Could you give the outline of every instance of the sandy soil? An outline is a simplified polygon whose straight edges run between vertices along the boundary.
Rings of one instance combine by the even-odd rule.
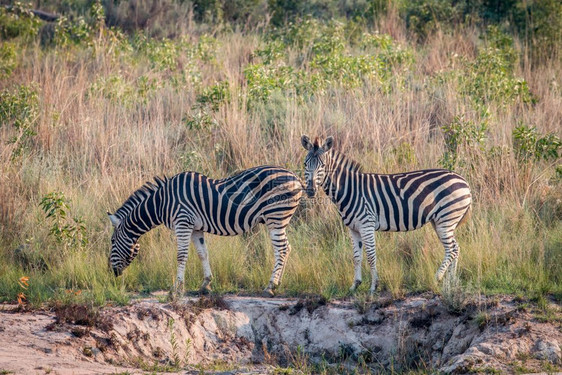
[[[447,373],[485,372],[494,370],[502,373],[560,371],[561,364],[562,320],[561,307],[552,303],[548,317],[528,305],[509,297],[485,299],[469,304],[463,313],[450,312],[436,295],[423,295],[396,301],[382,298],[370,305],[349,301],[326,301],[320,298],[293,299],[228,296],[221,298],[187,298],[174,304],[160,303],[155,299],[143,299],[125,307],[107,307],[97,312],[79,307],[62,308],[52,311],[13,312],[14,306],[0,304],[0,370],[20,374],[95,374],[142,373],[170,369],[174,364],[181,374],[198,373],[202,369],[210,373],[269,373],[274,366],[283,366],[295,361],[298,352],[311,362],[351,369],[363,362],[376,372],[390,368],[410,368],[420,364]]]

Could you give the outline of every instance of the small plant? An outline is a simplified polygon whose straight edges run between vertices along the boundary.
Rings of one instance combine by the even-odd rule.
[[[218,43],[217,39],[211,36],[205,34],[200,37],[198,42],[195,48],[195,56],[199,59],[204,62],[214,62],[216,58],[215,55],[218,47]]]
[[[44,196],[40,204],[41,207],[46,214],[46,218],[51,220],[52,224],[49,233],[57,242],[62,244],[66,247],[74,249],[84,247],[88,242],[86,228],[83,220],[77,217],[71,218],[69,216],[70,209],[67,200],[62,192],[53,192]]]
[[[261,58],[262,63],[265,65],[270,65],[279,61],[282,60],[286,53],[286,45],[280,40],[273,40],[263,45],[265,46],[254,51],[254,55]]]
[[[15,145],[12,153],[12,157],[16,157],[22,154],[25,149],[29,146],[32,137],[36,134],[36,130],[39,108],[39,103],[37,91],[34,87],[22,85],[13,91],[5,90],[0,93],[0,128],[5,127],[9,128],[10,137],[8,143]]]
[[[415,0],[404,3],[403,10],[404,16],[408,29],[413,32],[421,39],[425,39],[435,30],[450,27],[461,18],[460,6],[453,6],[454,2],[435,0]]]
[[[187,338],[185,341],[185,346],[184,361],[184,365],[186,365],[189,363],[189,359],[191,352],[192,342],[190,338]]]
[[[491,102],[495,102],[501,106],[505,106],[517,100],[526,103],[534,103],[535,100],[525,80],[514,76],[514,69],[517,58],[517,54],[514,48],[514,43],[512,38],[495,27],[490,27],[487,34],[488,46],[479,52],[476,60],[464,63],[465,73],[458,76],[462,94],[469,96],[477,105],[484,105]]]
[[[453,314],[458,314],[462,313],[465,309],[468,301],[468,295],[465,289],[462,285],[457,276],[452,278],[447,278],[443,284],[442,293],[442,299],[444,304],[449,312]]]
[[[6,78],[10,76],[17,65],[17,61],[16,44],[9,42],[3,42],[0,46],[0,79]]]
[[[54,39],[55,44],[60,47],[68,47],[72,45],[79,45],[83,43],[87,43],[90,39],[91,31],[90,27],[82,17],[80,17],[74,21],[71,21],[62,15],[57,21],[55,28]]]
[[[209,106],[213,111],[217,111],[222,103],[229,102],[231,98],[228,81],[223,81],[211,86],[204,89],[202,93],[197,96],[196,101],[202,106]]]
[[[98,39],[102,37],[102,34],[105,27],[105,11],[103,6],[100,0],[95,0],[92,4],[89,11],[92,22],[92,28],[94,33],[97,34]]]
[[[33,39],[38,33],[41,22],[29,9],[17,0],[12,6],[6,7],[0,7],[0,38],[4,40],[16,38],[21,38],[25,40]]]
[[[407,142],[402,142],[396,147],[392,148],[392,153],[396,160],[399,165],[414,165],[416,161],[415,151],[413,146]]]
[[[191,113],[185,117],[184,117],[183,121],[187,128],[191,130],[211,129],[219,124],[217,122],[208,111],[208,109],[204,107],[196,105],[192,109]]]
[[[175,322],[173,318],[169,318],[168,321],[168,328],[170,331],[170,342],[172,350],[172,352],[173,366],[178,369],[181,363],[178,351],[178,344],[174,329],[174,322]]]
[[[466,120],[460,116],[456,116],[450,124],[443,127],[445,139],[445,150],[443,155],[439,162],[445,169],[453,170],[459,163],[459,158],[463,148],[478,146],[482,147],[488,128],[487,122],[476,123],[472,121]]]
[[[487,312],[483,311],[481,311],[476,315],[475,320],[476,323],[480,329],[481,330],[482,330],[487,326],[490,321],[490,316]]]
[[[513,146],[515,154],[520,161],[528,161],[532,159],[536,161],[543,160],[555,160],[560,156],[562,156],[562,142],[559,137],[551,133],[544,135],[540,134],[536,128],[523,125],[521,125],[513,130]]]

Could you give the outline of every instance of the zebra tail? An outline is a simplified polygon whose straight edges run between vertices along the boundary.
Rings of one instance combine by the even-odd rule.
[[[470,218],[472,210],[472,206],[469,206],[468,208],[461,219],[457,225],[457,227],[464,223]]]

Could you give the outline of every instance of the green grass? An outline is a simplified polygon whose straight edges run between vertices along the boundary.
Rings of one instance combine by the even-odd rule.
[[[0,264],[0,287],[3,301],[14,301],[18,293],[23,290],[31,304],[37,305],[54,299],[69,303],[87,301],[99,306],[108,301],[120,304],[127,304],[131,293],[146,293],[171,288],[175,273],[175,242],[167,229],[161,228],[142,238],[140,255],[119,279],[109,272],[107,265],[107,249],[78,251],[71,252],[47,271],[27,271],[7,257]],[[463,287],[485,294],[520,293],[529,296],[562,293],[562,289],[558,279],[562,270],[560,264],[550,259],[548,254],[556,252],[553,232],[562,232],[562,224],[550,230],[545,228],[536,232],[532,226],[513,235],[495,236],[495,228],[513,224],[511,217],[508,224],[500,216],[482,217],[476,212],[467,226],[459,230],[459,242],[461,246],[459,273]],[[288,234],[293,247],[282,283],[278,290],[278,294],[292,296],[309,293],[335,298],[347,296],[353,277],[352,252],[347,232],[335,218],[329,225],[330,238],[325,237],[325,223],[319,228],[303,219],[294,223]],[[377,234],[381,291],[390,291],[396,298],[411,292],[431,290],[439,292],[441,287],[434,280],[434,274],[443,256],[443,251],[432,229],[428,227],[409,233]],[[265,227],[245,237],[223,237],[209,236],[208,241],[211,266],[214,274],[213,289],[218,293],[261,292],[267,283],[273,266],[273,254]],[[197,291],[202,279],[201,264],[192,248],[186,272],[186,291]],[[370,277],[368,266],[363,262],[363,282],[358,291],[360,295],[368,292]],[[23,274],[29,277],[29,287],[25,292],[17,281]],[[514,225],[524,226],[527,219],[523,218]],[[532,243],[542,236],[546,237],[543,243]]]
[[[155,175],[172,175],[185,170],[195,170],[217,178],[260,164],[282,165],[301,174],[304,152],[300,145],[300,135],[335,135],[336,146],[362,164],[366,171],[386,173],[448,165],[467,178],[473,190],[472,218],[458,230],[460,287],[467,293],[501,294],[510,293],[539,298],[549,295],[559,302],[562,295],[562,209],[561,136],[562,100],[559,94],[561,61],[557,56],[527,60],[532,52],[504,29],[462,24],[415,38],[400,14],[388,12],[374,24],[309,20],[279,29],[252,29],[242,32],[226,28],[211,34],[207,24],[184,25],[172,38],[156,38],[139,30],[126,34],[87,17],[84,24],[68,20],[70,28],[58,29],[53,39],[33,21],[22,16],[1,18],[12,35],[0,56],[1,79],[0,134],[0,302],[15,302],[21,292],[32,307],[47,303],[125,304],[137,295],[171,288],[175,275],[176,244],[168,230],[159,228],[141,238],[139,258],[116,280],[107,268],[111,229],[105,211],[115,211],[134,190]],[[351,241],[334,207],[327,200],[315,205],[304,199],[287,233],[293,249],[278,294],[292,296],[317,293],[329,298],[346,297],[353,278]],[[399,298],[411,292],[443,291],[433,278],[444,253],[430,225],[413,233],[377,233],[377,251],[381,290]],[[244,236],[229,238],[207,236],[215,291],[222,293],[259,293],[267,285],[273,265],[273,253],[264,227]],[[197,255],[192,250],[186,272],[186,290],[197,291],[203,276]],[[40,202],[59,203],[66,215],[47,217]],[[365,261],[359,298],[363,298],[369,289],[370,273]],[[29,278],[27,287],[17,282],[24,276]]]

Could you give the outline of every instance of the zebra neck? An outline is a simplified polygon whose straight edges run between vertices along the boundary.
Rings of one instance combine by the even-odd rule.
[[[163,217],[162,202],[163,204],[162,195],[162,191],[156,190],[137,205],[129,214],[125,220],[128,230],[138,238],[143,234],[164,223],[166,218]]]
[[[333,150],[331,153],[327,154],[326,167],[326,174],[322,186],[326,194],[330,197],[333,202],[339,205],[342,201],[346,199],[347,193],[347,188],[350,184],[351,180],[358,178],[360,171],[360,165],[349,159],[344,155]]]

